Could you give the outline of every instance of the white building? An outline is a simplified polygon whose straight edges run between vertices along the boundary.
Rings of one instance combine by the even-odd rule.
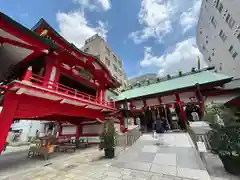
[[[11,131],[10,135],[11,135],[10,139],[12,143],[22,142],[26,142],[30,139],[28,138],[35,137],[36,135],[36,131],[38,130],[40,134],[40,136],[44,136],[47,132],[48,129],[51,124],[51,122],[49,121],[45,121],[27,120],[20,120],[18,121],[13,121],[12,125],[11,126]]]
[[[127,86],[126,75],[124,71],[123,64],[122,60],[113,52],[104,40],[103,38],[96,34],[85,41],[85,45],[81,49],[85,52],[93,55],[99,57],[99,58],[106,66],[110,71],[112,74],[122,85],[120,89],[124,89]]]
[[[207,65],[215,66],[215,71],[221,73],[232,76],[236,79],[240,79],[240,73],[239,69],[240,65],[240,6],[240,0],[202,0],[202,4],[197,29],[197,44],[199,49],[203,55],[205,60],[209,64]]]

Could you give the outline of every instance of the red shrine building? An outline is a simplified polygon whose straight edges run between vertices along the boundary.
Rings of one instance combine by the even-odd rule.
[[[42,19],[36,25],[31,31],[2,13],[0,13],[0,58],[1,62],[0,71],[0,79],[3,96],[1,102],[2,110],[0,116],[0,152],[2,151],[4,143],[13,120],[23,119],[46,120],[56,121],[60,123],[69,123],[75,125],[77,138],[84,133],[92,135],[99,135],[95,127],[103,121],[106,114],[116,111],[114,102],[105,100],[106,91],[111,88],[113,89],[119,87],[120,83],[116,80],[98,58],[83,52],[75,46],[67,41]]]
[[[193,68],[191,72],[187,73],[178,72],[180,73],[174,76],[170,76],[154,79],[156,80],[146,80],[132,85],[126,90],[119,95],[116,99],[118,108],[123,110],[125,118],[125,126],[129,118],[140,118],[141,123],[140,123],[144,131],[152,131],[152,122],[158,118],[164,117],[168,122],[172,129],[179,129],[179,125],[183,129],[185,129],[186,120],[190,120],[192,117],[192,112],[196,112],[200,120],[203,117],[206,104],[217,103],[224,104],[231,101],[237,97],[239,93],[239,89],[228,89],[224,88],[225,84],[231,82],[232,78],[231,77],[211,71],[215,68],[208,68],[196,70]]]
[[[174,124],[174,121],[185,122],[193,109],[189,108],[193,104],[197,109],[200,118],[203,114],[205,105],[210,102],[222,100],[225,102],[234,99],[239,93],[239,89],[225,89],[224,84],[229,83],[233,78],[218,73],[212,72],[210,68],[199,70],[192,69],[190,73],[180,73],[175,76],[169,76],[149,81],[140,82],[131,86],[112,100],[106,98],[109,89],[114,89],[120,86],[120,82],[116,80],[98,58],[83,52],[65,39],[52,28],[47,22],[42,19],[30,30],[0,12],[0,59],[1,63],[0,70],[1,107],[0,120],[0,152],[2,151],[8,132],[13,121],[23,119],[35,120],[39,121],[44,120],[56,121],[60,125],[59,130],[59,134],[72,135],[72,128],[76,128],[74,134],[77,138],[89,137],[98,138],[102,121],[109,115],[113,116],[120,125],[122,133],[128,130],[129,119],[139,117],[142,125],[146,130],[151,129],[152,121],[160,115],[165,117],[169,120],[172,129],[177,128]]]

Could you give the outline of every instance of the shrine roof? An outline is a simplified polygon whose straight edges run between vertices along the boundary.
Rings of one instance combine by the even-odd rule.
[[[35,39],[39,40],[39,42],[44,44],[48,46],[53,49],[57,48],[57,46],[49,40],[40,36],[34,32],[22,25],[6,15],[4,13],[0,12],[0,20],[6,21],[8,24],[12,26],[16,29],[17,29],[20,34],[22,34],[20,33],[26,34],[31,37]]]
[[[227,82],[231,81],[232,77],[217,73],[204,69],[205,70],[195,71],[197,72],[188,73],[176,76],[169,79],[159,80],[159,79],[154,82],[147,85],[140,85],[139,87],[135,87],[131,89],[129,89],[125,91],[120,94],[116,98],[117,101],[121,101],[127,99],[135,99],[141,97],[159,94],[161,93],[162,94],[166,93],[179,91],[196,87],[197,84],[202,85],[211,85],[216,86],[216,83],[221,83],[223,84]]]
[[[115,81],[116,81],[114,77],[111,74],[111,73],[106,66],[99,58],[99,57],[93,55],[85,52],[81,50],[72,43],[69,42],[63,37],[49,24],[48,23],[47,21],[42,18],[37,22],[37,24],[36,25],[32,27],[32,31],[36,31],[39,27],[48,29],[49,30],[53,32],[56,37],[57,37],[63,42],[67,45],[68,45],[69,48],[71,48],[76,51],[86,56],[88,56],[93,57],[96,62],[102,67],[105,72],[107,72],[110,77]]]

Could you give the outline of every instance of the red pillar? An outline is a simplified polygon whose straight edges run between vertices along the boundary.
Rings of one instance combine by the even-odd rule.
[[[45,66],[44,83],[43,85],[46,87],[52,88],[51,84],[54,83],[58,82],[58,81],[60,74],[59,69],[59,65],[58,61],[50,58],[51,57],[46,57],[45,62],[46,65]]]
[[[105,100],[105,88],[102,88],[101,92],[102,102],[106,101]]]
[[[59,124],[58,137],[62,135],[62,126],[60,122]]]
[[[32,76],[32,66],[29,66],[25,73],[23,80],[24,81],[30,81],[30,80]]]
[[[99,103],[103,102],[101,100],[101,87],[98,87],[97,90],[97,99],[98,103]]]
[[[120,119],[120,129],[122,133],[126,132],[127,130],[127,128],[125,128],[125,119],[122,113],[121,112]]]
[[[98,87],[97,90],[97,98],[98,102],[102,104],[103,102],[104,104],[105,98],[105,88],[103,87]]]
[[[76,132],[76,140],[78,140],[80,136],[81,132],[81,125],[77,125],[76,129],[77,127]]]
[[[174,95],[176,96],[176,103],[179,104],[181,113],[181,119],[184,121],[186,121],[186,114],[184,110],[184,102],[181,102],[179,94]]]
[[[0,116],[0,129],[1,127],[0,134],[0,153],[2,152],[6,139],[8,135],[8,133],[15,115],[18,106],[19,100],[18,96],[17,96],[12,92],[7,92],[4,96],[3,104],[3,108],[1,113]]]

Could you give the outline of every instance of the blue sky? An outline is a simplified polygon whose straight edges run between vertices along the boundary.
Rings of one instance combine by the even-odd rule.
[[[196,28],[201,2],[201,0],[49,0],[35,1],[23,0],[19,1],[13,0],[0,0],[0,11],[6,14],[21,23],[30,28],[42,17],[46,20],[61,34],[69,41],[80,47],[84,44],[85,39],[97,33],[102,35],[116,54],[123,60],[125,69],[128,77],[132,77],[151,72],[156,73],[160,76],[176,73],[180,69],[184,71],[189,71],[191,67],[196,66],[198,56],[202,57],[196,46],[195,38]],[[205,66],[203,59],[201,64]]]

